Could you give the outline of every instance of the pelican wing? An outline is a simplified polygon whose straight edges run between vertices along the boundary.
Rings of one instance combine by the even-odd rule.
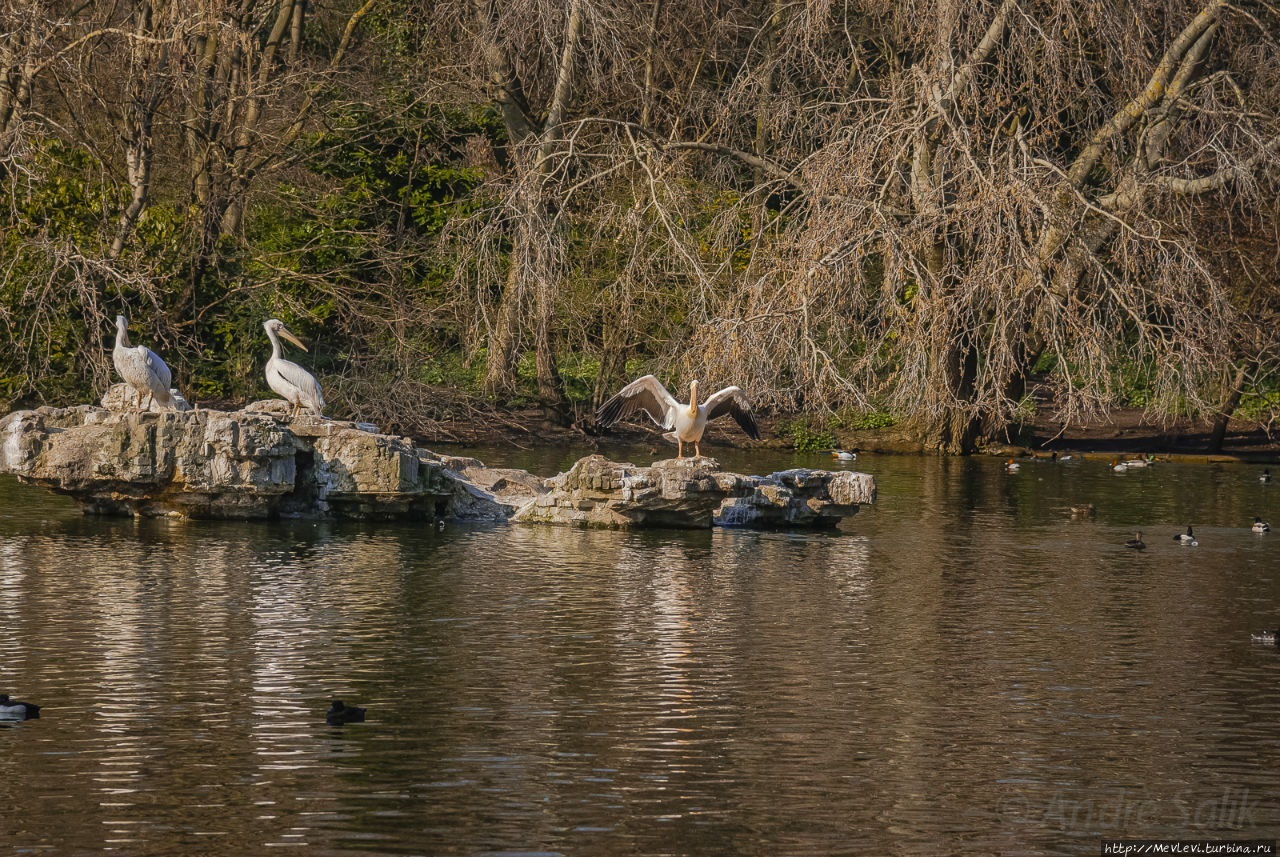
[[[680,405],[655,376],[646,375],[627,385],[598,409],[596,416],[600,425],[607,428],[639,411],[644,411],[654,423],[665,429],[674,429],[674,416]]]
[[[724,415],[730,415],[750,438],[754,440],[759,439],[760,435],[750,404],[738,386],[729,386],[709,396],[705,403],[708,421]]]
[[[171,381],[171,371],[164,361],[155,353],[148,349],[144,352],[149,373],[167,399]]]
[[[269,369],[273,370],[289,389],[295,392],[296,397],[288,395],[273,387],[278,392],[291,402],[313,409],[319,415],[325,404],[320,385],[316,378],[300,366],[284,359],[269,360]]]

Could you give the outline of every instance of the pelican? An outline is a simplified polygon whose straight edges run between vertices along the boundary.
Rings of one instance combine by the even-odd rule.
[[[314,377],[300,366],[282,358],[278,334],[306,351],[306,347],[277,319],[270,319],[264,323],[264,328],[272,344],[272,355],[265,367],[266,380],[271,389],[295,406],[291,417],[296,418],[303,407],[320,416],[325,405],[320,385]]]
[[[596,415],[597,421],[606,428],[642,409],[658,426],[669,430],[663,437],[678,444],[678,457],[683,459],[683,443],[693,443],[696,457],[701,457],[699,443],[708,421],[727,414],[732,416],[750,438],[759,439],[760,435],[748,401],[738,386],[727,387],[709,396],[704,404],[698,404],[698,380],[693,380],[690,385],[690,404],[679,403],[654,375],[646,375],[630,383],[600,407]]]
[[[1255,520],[1252,526],[1252,532],[1261,534],[1269,532],[1271,528],[1269,523],[1262,521],[1260,517],[1255,516]]]
[[[1126,547],[1140,551],[1144,550],[1146,546],[1142,539],[1142,535],[1140,531],[1135,533],[1135,537],[1126,541]]]
[[[113,355],[113,362],[118,374],[137,394],[136,405],[141,411],[144,392],[148,397],[146,410],[150,410],[152,399],[167,407],[173,405],[170,393],[171,371],[160,357],[144,346],[131,347],[127,331],[128,323],[125,315],[116,315],[117,330]]]

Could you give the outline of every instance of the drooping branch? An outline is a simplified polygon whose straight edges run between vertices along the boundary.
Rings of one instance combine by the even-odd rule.
[[[1152,188],[1166,190],[1182,196],[1192,196],[1222,189],[1232,181],[1252,175],[1255,169],[1268,157],[1280,153],[1280,134],[1264,144],[1255,154],[1236,165],[1226,167],[1206,176],[1194,179],[1186,179],[1174,177],[1157,177],[1148,181],[1147,185]]]

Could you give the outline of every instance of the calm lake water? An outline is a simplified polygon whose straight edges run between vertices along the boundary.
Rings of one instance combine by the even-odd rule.
[[[1009,475],[998,460],[865,456],[850,466],[876,475],[880,500],[830,534],[728,531],[619,533],[543,527],[191,522],[86,518],[67,500],[0,478],[0,690],[45,705],[40,719],[0,728],[0,854],[246,855],[282,848],[315,855],[1098,854],[1100,838],[1280,838],[1280,650],[1250,642],[1250,631],[1280,624],[1280,533],[1250,533],[1255,513],[1280,525],[1280,485],[1258,484],[1255,466],[1175,464],[1116,475],[1102,462],[1030,463]],[[478,457],[551,475],[584,450],[484,451]],[[727,467],[755,474],[829,458],[715,450]],[[333,696],[368,708],[368,722],[331,728],[323,716]],[[1171,536],[1194,523],[1200,547],[1179,547]],[[1072,521],[1068,506],[1093,501],[1097,518]],[[1140,527],[1150,547],[1137,554],[1123,544]]]

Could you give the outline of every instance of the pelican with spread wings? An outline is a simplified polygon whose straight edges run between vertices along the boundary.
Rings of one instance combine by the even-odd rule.
[[[325,404],[319,382],[309,373],[300,366],[282,358],[282,349],[277,333],[307,352],[303,343],[287,329],[282,321],[273,318],[263,324],[272,345],[272,355],[265,367],[266,380],[271,389],[294,406],[292,416],[296,417],[302,408],[307,408],[320,417]]]
[[[156,354],[144,346],[131,346],[128,336],[128,321],[124,315],[118,315],[116,320],[117,330],[113,354],[113,363],[119,375],[137,393],[136,406],[143,411],[142,400],[144,394],[148,396],[146,409],[150,410],[152,399],[165,407],[173,407],[170,390],[171,372],[163,360]]]
[[[703,404],[698,403],[698,380],[693,380],[690,385],[690,400],[688,404],[679,403],[654,375],[646,375],[630,383],[600,407],[597,413],[597,421],[606,428],[639,411],[646,413],[653,422],[667,430],[663,437],[678,444],[678,457],[683,458],[683,445],[691,442],[695,448],[695,457],[700,457],[699,443],[708,422],[721,416],[730,415],[750,438],[759,439],[760,435],[749,402],[738,386],[727,387],[709,396]]]

